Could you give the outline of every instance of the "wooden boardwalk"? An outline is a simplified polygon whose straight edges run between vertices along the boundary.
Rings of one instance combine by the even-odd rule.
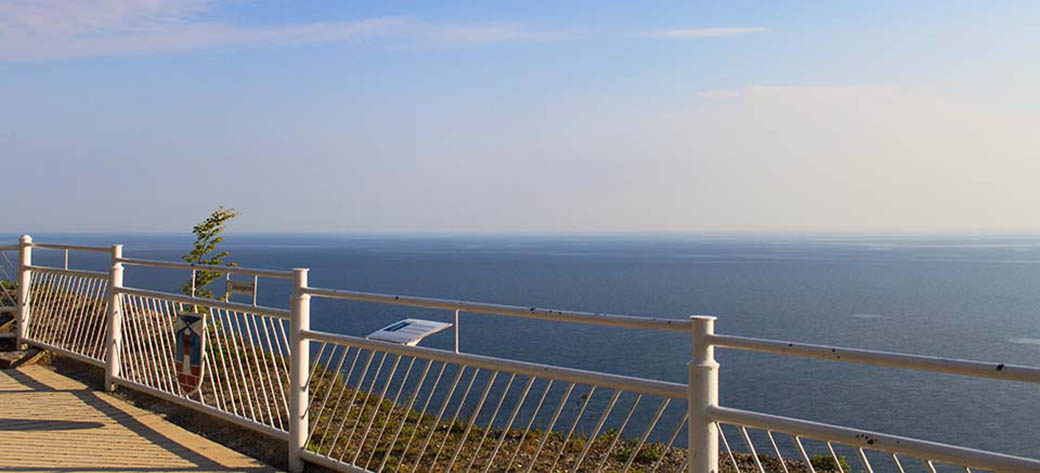
[[[0,472],[99,472],[110,473],[127,471],[150,472],[248,472],[264,473],[277,471],[253,459],[192,433],[164,420],[157,414],[137,408],[106,394],[92,390],[83,384],[42,367],[31,366],[13,370],[0,370]]]

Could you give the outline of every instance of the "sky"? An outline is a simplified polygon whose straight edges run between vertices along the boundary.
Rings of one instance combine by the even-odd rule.
[[[0,3],[0,154],[5,202],[0,232],[184,232],[220,204],[240,209],[234,230],[257,232],[614,234],[1040,232],[1040,47],[1040,3],[1034,1],[632,2],[486,2],[222,0],[6,0]]]

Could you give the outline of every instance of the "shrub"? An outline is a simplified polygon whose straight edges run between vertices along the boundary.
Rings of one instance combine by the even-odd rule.
[[[182,256],[182,260],[191,264],[200,264],[218,266],[224,265],[231,267],[237,266],[236,262],[226,262],[225,260],[230,254],[226,251],[215,252],[218,245],[224,240],[220,235],[225,229],[226,223],[238,215],[238,210],[221,206],[208,217],[193,228],[192,232],[196,237],[192,250]],[[212,299],[216,298],[207,286],[221,277],[221,273],[200,270],[195,272],[194,285],[196,297]],[[192,280],[180,288],[185,295],[192,295]]]
[[[634,462],[641,464],[647,464],[652,463],[660,459],[663,454],[663,449],[661,444],[653,443],[655,444],[646,444],[636,455]],[[629,458],[633,453],[634,447],[625,447],[615,454],[615,459],[619,462],[627,462]]]
[[[838,456],[838,462],[836,463],[833,457],[828,455],[814,455],[810,461],[811,464],[815,470],[823,472],[832,472],[837,473],[841,471],[848,473],[852,472],[844,456]]]

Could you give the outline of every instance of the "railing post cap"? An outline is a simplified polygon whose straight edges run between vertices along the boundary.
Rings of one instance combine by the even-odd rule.
[[[300,291],[299,297],[304,298],[310,298],[309,294],[302,293],[302,289],[309,287],[309,268],[293,268],[293,278],[295,287]]]
[[[717,320],[717,316],[701,315],[692,315],[688,317],[694,322],[698,321],[713,321]]]
[[[32,238],[30,235],[26,234],[20,237],[20,242],[24,244],[28,244],[32,242]]]

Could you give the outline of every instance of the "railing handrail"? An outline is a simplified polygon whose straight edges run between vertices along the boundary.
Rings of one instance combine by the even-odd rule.
[[[294,272],[286,270],[274,270],[242,267],[238,266],[226,266],[183,263],[164,261],[133,258],[117,258],[114,262],[130,265],[146,267],[152,267],[172,269],[197,270],[214,272],[251,275],[275,279],[282,279],[291,280]]]
[[[120,286],[111,288],[115,294],[123,294],[164,299],[198,306],[218,308],[248,313],[263,315],[285,319],[291,319],[291,313],[289,310],[262,306],[257,306],[213,299],[208,299],[150,290]]]
[[[717,334],[707,336],[708,343],[718,347],[733,349],[763,352],[843,362],[917,370],[1032,383],[1040,383],[1040,367],[948,358],[822,345],[800,343]]]
[[[469,354],[418,346],[410,346],[358,337],[311,330],[303,330],[303,337],[313,340],[402,355],[464,365],[472,367],[506,371],[512,373],[529,375],[582,384],[602,385],[639,393],[657,395],[675,399],[687,399],[687,385],[677,383],[618,375],[494,357],[481,355]]]
[[[1040,460],[962,447],[941,443],[822,423],[719,406],[710,406],[708,410],[709,417],[718,422],[755,428],[824,441],[834,441],[856,447],[915,456],[960,466],[981,468],[993,471],[1017,473],[1034,473],[1040,470]]]
[[[107,272],[83,270],[76,270],[34,265],[27,265],[26,268],[31,271],[35,271],[47,273],[60,274],[65,274],[75,276],[79,276],[97,279],[107,279],[109,276]]]
[[[66,250],[90,252],[105,253],[111,253],[111,247],[78,245],[60,244],[38,243],[34,242],[29,245],[34,248],[57,250]]]
[[[583,312],[484,303],[367,292],[306,287],[303,292],[312,296],[348,300],[434,309],[453,310],[470,313],[490,314],[535,319],[618,327],[667,331],[689,332],[691,326],[688,319],[669,319]]]
[[[17,245],[0,245],[0,251],[17,251],[21,248]]]

